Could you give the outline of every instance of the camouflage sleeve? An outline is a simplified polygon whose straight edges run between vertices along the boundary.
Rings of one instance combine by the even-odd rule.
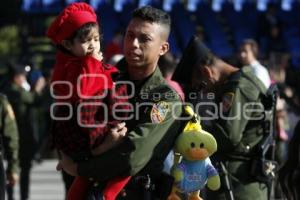
[[[237,88],[231,92],[227,92],[223,94],[221,102],[219,106],[219,115],[218,119],[214,121],[212,127],[210,127],[211,134],[213,134],[217,141],[223,141],[218,143],[218,151],[224,153],[232,151],[237,144],[241,141],[243,133],[248,122],[248,118],[247,114],[244,109],[247,102],[249,102],[245,96],[241,92],[239,88]],[[249,104],[250,107],[246,109],[250,109],[251,105]]]
[[[3,136],[4,150],[6,158],[8,162],[7,172],[18,172],[18,165],[19,167],[18,160],[18,150],[19,146],[18,142],[18,131],[13,110],[7,99],[3,99],[2,104],[3,102],[3,114],[2,112],[3,119]]]
[[[79,163],[78,168],[78,172],[80,176],[96,178],[99,180],[107,180],[119,175],[134,175],[144,168],[151,158],[161,153],[156,148],[164,136],[165,137],[170,137],[170,135],[174,135],[178,132],[176,128],[176,121],[174,116],[180,116],[181,112],[181,106],[178,106],[179,100],[157,102],[143,108],[141,106],[138,112],[138,116],[142,119],[129,133],[125,140],[121,145],[87,161]],[[167,148],[165,144],[163,148]]]
[[[41,95],[34,91],[29,91],[31,92],[24,90],[26,89],[20,89],[12,88],[14,89],[9,88],[9,90],[5,91],[5,93],[7,96],[9,100],[12,105],[18,104],[20,102],[31,105],[36,103],[40,101],[41,97]]]

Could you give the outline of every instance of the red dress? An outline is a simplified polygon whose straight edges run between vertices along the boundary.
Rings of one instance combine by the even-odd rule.
[[[70,156],[76,161],[80,161],[86,159],[91,155],[90,150],[101,143],[110,127],[110,125],[119,122],[113,119],[113,111],[112,106],[118,103],[117,109],[127,109],[126,86],[118,84],[115,86],[111,77],[118,72],[116,68],[112,66],[106,65],[91,56],[77,57],[59,52],[56,57],[56,61],[52,78],[52,86],[57,104],[55,111],[55,116],[60,118],[64,117],[68,120],[53,120],[53,123],[51,132],[54,146],[65,153]],[[85,199],[87,191],[90,186],[90,181],[81,177],[76,177],[68,193],[68,200],[81,200]],[[129,177],[121,177],[110,181],[104,191],[105,199],[109,199],[113,200],[129,180]],[[68,118],[69,112],[73,112],[72,117]]]

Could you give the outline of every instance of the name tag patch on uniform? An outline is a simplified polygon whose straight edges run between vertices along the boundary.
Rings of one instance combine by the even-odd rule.
[[[161,102],[155,103],[152,107],[152,109],[150,114],[152,123],[161,123],[166,118],[167,114],[170,110],[170,108],[169,103],[163,101],[159,101]]]
[[[223,97],[222,98],[222,109],[223,113],[225,113],[229,111],[232,105],[234,97],[234,93],[230,92],[231,93],[225,93]]]

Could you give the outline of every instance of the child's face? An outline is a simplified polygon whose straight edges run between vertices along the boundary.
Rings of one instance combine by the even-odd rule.
[[[68,45],[68,50],[71,51],[72,54],[76,56],[83,56],[96,54],[100,52],[100,38],[99,31],[98,27],[93,27],[87,37],[84,39],[83,40],[77,37],[74,39],[73,43]]]

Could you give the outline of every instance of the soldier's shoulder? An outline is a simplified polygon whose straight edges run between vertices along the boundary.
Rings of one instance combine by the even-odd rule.
[[[0,94],[0,102],[3,103],[8,101],[7,96],[5,94],[1,93]]]
[[[259,81],[252,71],[248,68],[242,68],[242,69],[235,73],[231,78],[226,85],[228,91],[233,91],[239,90],[242,94],[243,95],[250,100],[254,100],[257,99],[260,93],[260,88],[259,90],[260,84],[259,86]]]
[[[9,102],[6,95],[2,93],[0,93],[0,106],[2,107],[6,107],[8,104],[9,106]]]
[[[239,86],[241,90],[242,93],[250,99],[254,100],[258,98],[259,94],[262,93],[266,92],[266,89],[264,85],[263,84],[253,72],[253,70],[249,67],[244,67],[246,68],[242,69],[241,77],[239,82]]]

